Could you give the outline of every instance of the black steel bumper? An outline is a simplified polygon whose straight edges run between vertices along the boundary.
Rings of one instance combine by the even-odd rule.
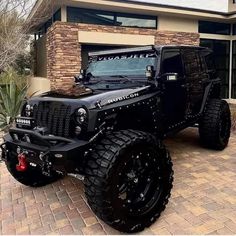
[[[9,151],[10,152],[17,153],[17,150],[21,152],[27,153],[27,157],[28,161],[34,163],[38,165],[44,165],[46,161],[50,161],[55,165],[66,166],[68,162],[72,162],[77,161],[83,156],[84,152],[88,147],[89,141],[78,140],[70,139],[65,138],[56,136],[45,136],[31,130],[27,130],[23,129],[14,128],[9,130],[9,132],[4,138],[4,143],[0,146],[2,150],[2,160],[7,161]],[[22,141],[22,138],[28,136],[28,141],[30,140],[30,142],[24,141]]]

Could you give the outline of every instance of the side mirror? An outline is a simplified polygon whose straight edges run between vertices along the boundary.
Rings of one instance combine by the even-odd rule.
[[[166,73],[162,75],[163,81],[177,81],[178,77],[178,73]]]
[[[155,74],[154,67],[155,66],[149,65],[146,67],[146,78],[149,80],[153,80]]]
[[[85,80],[86,74],[86,70],[81,69],[80,72],[80,74],[75,76],[74,75],[75,81],[76,84],[79,83],[83,82]]]

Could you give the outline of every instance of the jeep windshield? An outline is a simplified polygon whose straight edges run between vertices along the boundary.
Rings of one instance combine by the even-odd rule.
[[[149,65],[156,67],[157,61],[157,55],[153,52],[148,52],[144,53],[120,54],[119,55],[101,56],[89,57],[89,65],[87,69],[87,77],[89,82],[85,85],[93,90],[108,90],[121,89],[140,86],[144,85],[147,81],[145,76],[146,68]]]
[[[151,65],[155,68],[157,57],[154,52],[147,52],[149,53],[135,54],[124,54],[108,56],[102,56],[94,57],[90,58],[90,62],[87,71],[87,75],[89,75],[93,77],[93,78],[100,77],[108,77],[112,78],[119,77],[145,77],[146,66]]]

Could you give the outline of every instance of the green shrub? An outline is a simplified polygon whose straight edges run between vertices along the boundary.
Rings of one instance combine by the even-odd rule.
[[[20,76],[12,69],[6,72],[5,72],[0,75],[0,126],[0,130],[9,128],[19,114],[22,106],[26,97],[28,85],[27,87],[26,77]]]
[[[20,74],[15,70],[12,68],[8,68],[8,70],[2,73],[0,73],[0,86],[3,87],[7,84],[11,84],[10,83],[12,80],[16,85],[19,88],[24,88],[27,84],[27,80],[25,75],[21,74]]]

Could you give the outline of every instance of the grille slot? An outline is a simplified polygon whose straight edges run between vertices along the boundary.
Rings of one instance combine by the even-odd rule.
[[[50,134],[63,137],[69,137],[70,133],[70,122],[71,106],[53,102],[41,102],[37,105],[34,105],[33,110],[33,115],[36,120],[37,124],[37,126],[42,127],[46,127],[48,130],[49,134]]]

